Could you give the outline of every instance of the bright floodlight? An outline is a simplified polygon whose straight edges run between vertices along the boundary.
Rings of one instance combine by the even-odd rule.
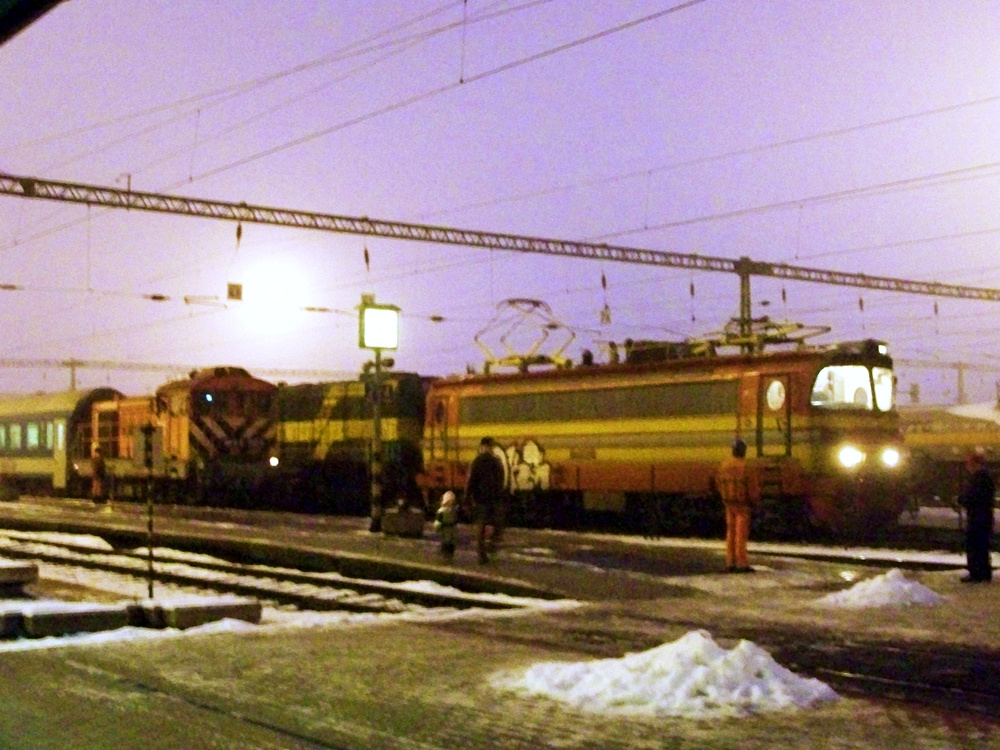
[[[395,350],[398,346],[398,316],[399,310],[393,306],[387,306],[371,305],[362,307],[360,319],[360,347],[370,349],[388,349]]]

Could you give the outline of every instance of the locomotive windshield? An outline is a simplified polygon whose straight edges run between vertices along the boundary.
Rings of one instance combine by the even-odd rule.
[[[891,368],[881,367],[868,367],[864,365],[832,365],[823,368],[818,374],[814,383],[810,400],[811,405],[822,408],[839,409],[852,409],[888,411],[893,407],[893,377]]]

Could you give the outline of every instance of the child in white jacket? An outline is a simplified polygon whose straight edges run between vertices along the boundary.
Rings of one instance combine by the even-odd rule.
[[[439,533],[442,554],[449,559],[453,557],[456,547],[458,516],[458,509],[454,492],[448,490],[442,496],[440,505],[435,517],[434,528]]]

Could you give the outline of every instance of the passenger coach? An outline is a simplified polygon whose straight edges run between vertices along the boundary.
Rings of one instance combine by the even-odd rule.
[[[901,445],[891,360],[883,343],[868,340],[825,348],[814,347],[757,354],[678,356],[679,351],[664,347],[658,361],[585,366],[575,368],[439,379],[430,385],[424,438],[425,483],[433,500],[446,490],[462,491],[468,467],[483,436],[493,436],[503,447],[516,513],[542,524],[579,521],[584,513],[599,511],[625,514],[634,524],[649,520],[679,531],[706,530],[721,520],[721,507],[712,487],[713,473],[737,436],[745,440],[764,495],[759,519],[769,528],[796,536],[807,526],[853,536],[885,528],[896,522],[902,507]]]
[[[91,416],[93,404],[122,395],[111,387],[92,390],[18,396],[0,398],[0,477],[8,491],[82,495],[84,488],[76,468],[90,459],[92,439]]]

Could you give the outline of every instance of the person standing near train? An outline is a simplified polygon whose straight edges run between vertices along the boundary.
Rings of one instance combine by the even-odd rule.
[[[91,465],[91,499],[95,504],[102,505],[107,501],[107,468],[100,447],[94,446],[92,450]]]
[[[483,437],[480,443],[478,454],[471,463],[464,494],[466,502],[472,503],[479,562],[484,564],[489,561],[488,553],[496,550],[500,543],[504,528],[506,512],[505,503],[505,476],[504,467],[494,450],[494,440],[489,437]],[[486,531],[488,525],[491,530],[488,541]]]
[[[759,501],[759,489],[752,473],[748,471],[746,460],[747,444],[738,438],[733,442],[731,454],[722,461],[718,469],[715,480],[717,489],[725,507],[726,529],[726,560],[727,572],[735,573],[752,572],[753,568],[749,565],[748,554],[748,543],[752,511]]]
[[[449,490],[442,495],[440,505],[435,515],[434,528],[439,534],[441,554],[450,561],[454,556],[457,540],[458,510],[455,493]]]
[[[965,545],[967,558],[968,575],[960,579],[965,583],[983,583],[990,582],[992,578],[991,554],[990,550],[993,527],[995,484],[986,465],[984,454],[973,451],[967,455],[966,468],[970,475],[968,483],[959,498],[959,503],[966,511]]]

